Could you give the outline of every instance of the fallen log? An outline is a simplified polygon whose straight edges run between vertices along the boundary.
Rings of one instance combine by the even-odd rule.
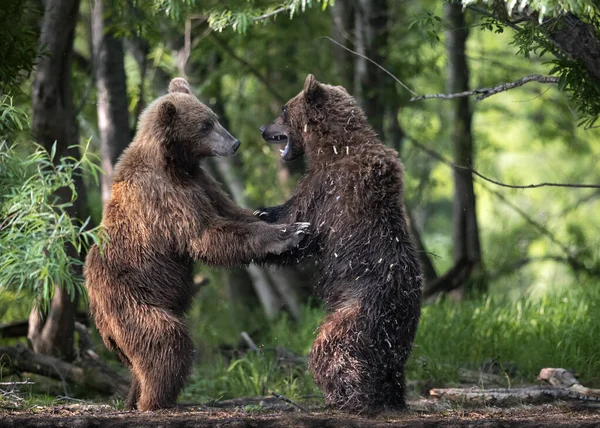
[[[13,346],[0,346],[0,364],[8,364],[12,370],[18,373],[27,372],[33,373],[92,389],[105,394],[115,394],[121,397],[125,397],[129,389],[129,382],[100,361],[82,354],[80,362],[81,366],[72,364],[56,358],[34,352],[21,344]]]
[[[533,386],[518,388],[439,388],[431,389],[429,393],[433,397],[464,404],[510,406],[520,404],[540,404],[558,400],[600,401],[600,390],[587,388],[580,384],[572,373],[564,369],[545,368],[540,371],[537,379],[548,383],[552,386],[546,387]]]
[[[472,388],[435,388],[430,390],[430,395],[433,397],[463,404],[480,405],[512,406],[520,404],[541,404],[553,401],[559,399],[564,399],[571,398],[571,392],[564,388],[542,387],[514,388],[516,389],[500,388],[483,389],[474,387]]]

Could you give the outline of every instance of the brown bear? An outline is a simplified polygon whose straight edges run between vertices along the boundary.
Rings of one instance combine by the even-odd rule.
[[[193,356],[193,343],[182,318],[190,306],[193,287],[193,265],[196,260],[215,266],[231,266],[261,259],[269,254],[278,254],[298,244],[308,225],[300,223],[282,226],[264,223],[232,202],[215,181],[200,168],[199,161],[206,156],[225,156],[233,154],[241,143],[218,123],[216,115],[193,95],[187,82],[178,77],[170,83],[169,92],[149,105],[141,117],[136,137],[124,153],[116,166],[111,197],[105,208],[101,227],[108,237],[102,248],[93,246],[86,259],[85,273],[91,313],[106,346],[115,353],[131,371],[132,382],[126,405],[144,411],[173,406],[190,373]]]
[[[318,83],[312,74],[306,78],[303,91],[287,103],[274,123],[261,128],[263,138],[268,142],[285,144],[282,154],[283,160],[290,161],[305,154],[308,171],[300,181],[287,202],[280,206],[257,210],[254,214],[269,222],[283,223],[301,221],[311,223],[307,239],[303,245],[270,260],[293,264],[308,254],[314,256],[320,272],[317,290],[325,304],[328,314],[319,329],[309,357],[309,364],[317,384],[323,391],[327,403],[338,408],[356,412],[374,412],[386,407],[401,408],[405,406],[404,366],[411,352],[420,316],[422,279],[417,253],[409,234],[403,206],[403,168],[396,151],[385,147],[380,141],[352,96],[342,87]]]

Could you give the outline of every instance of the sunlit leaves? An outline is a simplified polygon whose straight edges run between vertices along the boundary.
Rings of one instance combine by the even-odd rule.
[[[83,170],[89,171],[96,179],[100,169],[92,155],[85,151],[80,159],[65,157],[55,161],[55,145],[49,153],[39,146],[33,153],[25,157],[19,153],[15,145],[10,146],[5,142],[0,142],[0,234],[0,290],[20,291],[26,289],[32,291],[39,303],[46,306],[51,299],[56,286],[64,288],[72,296],[78,291],[83,294],[83,278],[73,272],[72,267],[83,263],[75,256],[94,243],[100,243],[97,231],[87,229],[88,220],[82,222],[69,216],[67,210],[78,196],[73,181],[74,174],[81,174]],[[69,189],[70,198],[60,201],[55,192],[65,188]]]
[[[235,31],[242,34],[246,32],[250,24],[277,18],[278,14],[287,14],[291,19],[297,12],[302,12],[316,4],[320,4],[323,10],[334,4],[334,0],[289,0],[284,2],[273,2],[267,6],[255,5],[253,1],[237,9],[222,9],[217,7],[209,12],[208,17],[208,22],[211,28],[217,31],[222,31],[226,28],[230,27]]]

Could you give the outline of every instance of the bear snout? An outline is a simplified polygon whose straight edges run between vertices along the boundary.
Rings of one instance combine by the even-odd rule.
[[[264,133],[264,132],[266,128],[266,126],[261,126],[259,129],[259,131],[262,133],[260,134]]]

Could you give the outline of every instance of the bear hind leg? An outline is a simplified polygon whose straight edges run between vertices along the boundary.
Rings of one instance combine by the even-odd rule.
[[[134,362],[134,370],[139,376],[139,399],[137,403],[138,410],[145,411],[167,408],[175,406],[179,394],[185,385],[191,371],[193,356],[193,344],[186,327],[179,321],[175,322],[171,318],[161,331],[161,336],[157,335],[156,340],[151,347],[152,355]]]
[[[360,328],[362,314],[359,302],[349,302],[328,315],[320,327],[309,357],[309,363],[315,382],[322,390],[327,404],[336,408],[356,413],[376,413],[383,405],[379,390],[381,386],[381,380],[376,367],[371,366],[373,362],[363,350],[370,350],[369,341]]]

